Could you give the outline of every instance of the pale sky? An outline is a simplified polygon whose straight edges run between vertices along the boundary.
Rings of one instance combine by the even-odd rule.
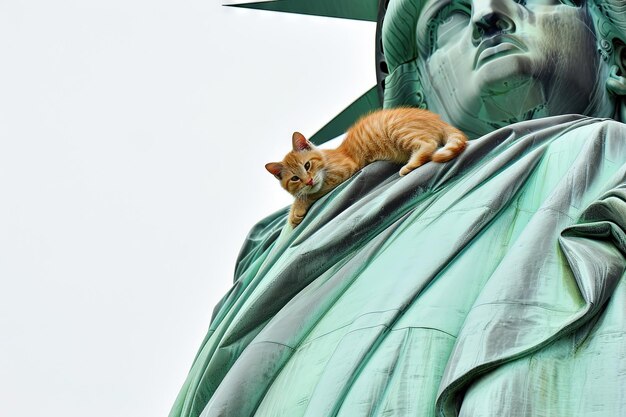
[[[0,0],[0,415],[15,417],[166,417],[210,323],[212,309],[231,284],[235,260],[246,233],[261,218],[289,204],[290,197],[264,169],[264,163],[280,159],[289,150],[291,133],[296,129],[309,136],[375,83],[374,60],[375,24],[223,7],[216,1],[177,0]]]

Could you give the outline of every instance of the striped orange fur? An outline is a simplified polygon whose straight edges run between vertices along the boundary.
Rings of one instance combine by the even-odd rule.
[[[466,148],[467,137],[459,130],[443,122],[437,114],[421,109],[406,107],[376,111],[361,118],[348,131],[346,137],[336,149],[319,149],[297,131],[292,136],[292,149],[281,162],[266,163],[266,169],[279,180],[283,188],[295,197],[289,216],[290,223],[295,226],[301,222],[311,204],[368,164],[380,160],[392,161],[403,165],[399,172],[401,176],[430,161],[441,162],[450,161]]]

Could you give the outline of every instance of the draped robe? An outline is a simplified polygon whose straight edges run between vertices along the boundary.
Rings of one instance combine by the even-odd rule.
[[[626,284],[622,278],[626,269],[626,125],[612,120],[566,115],[517,123],[472,141],[459,157],[445,164],[428,163],[402,178],[398,174],[399,165],[376,161],[313,205],[302,224],[294,229],[286,225],[287,208],[261,221],[251,230],[238,259],[233,287],[215,309],[210,328],[172,410],[170,417],[326,416],[534,416],[619,416],[626,410]]]

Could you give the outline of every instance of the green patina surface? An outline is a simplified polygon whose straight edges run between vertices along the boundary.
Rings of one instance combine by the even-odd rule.
[[[589,416],[601,405],[604,415],[622,415],[621,391],[626,373],[623,338],[626,328],[622,311],[626,295],[622,277],[625,271],[626,227],[626,126],[617,122],[572,115],[519,123],[477,140],[461,157],[446,165],[429,164],[408,177],[398,177],[396,165],[375,162],[315,205],[295,231],[285,227],[286,211],[277,212],[253,230],[239,261],[234,286],[217,309],[210,329],[171,415],[175,416],[453,416],[463,408],[468,415]]]
[[[405,177],[398,177],[396,165],[380,162],[372,164],[316,203],[296,230],[286,226],[286,208],[262,221],[251,231],[238,260],[233,287],[216,308],[210,328],[172,410],[171,417],[186,416],[463,416],[622,416],[626,407],[626,318],[623,313],[626,306],[626,136],[624,96],[626,92],[626,5],[620,0],[576,2],[549,0],[509,0],[437,1],[391,0],[383,26],[383,41],[390,73],[386,83],[385,106],[410,105],[430,108],[475,138],[459,158],[445,164],[428,163]]]

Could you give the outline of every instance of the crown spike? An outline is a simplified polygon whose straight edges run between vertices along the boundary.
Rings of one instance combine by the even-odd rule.
[[[275,0],[273,1],[245,2],[239,1],[228,1],[222,5],[226,6],[264,10],[330,17],[377,22],[378,0]]]

